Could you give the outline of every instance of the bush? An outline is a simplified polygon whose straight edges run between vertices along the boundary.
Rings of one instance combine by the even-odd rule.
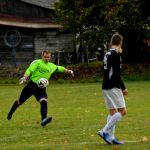
[[[64,83],[89,82],[100,82],[102,81],[103,73],[103,67],[102,62],[98,61],[100,62],[94,62],[87,64],[80,64],[65,66],[65,67],[73,70],[75,74],[75,77],[73,77],[65,73],[57,73],[52,75],[50,83],[51,82]],[[122,72],[122,76],[124,80],[131,81],[139,81],[150,80],[150,64],[123,64]],[[18,84],[18,79],[23,76],[25,69],[23,68],[7,68],[1,67],[0,70],[0,84]]]

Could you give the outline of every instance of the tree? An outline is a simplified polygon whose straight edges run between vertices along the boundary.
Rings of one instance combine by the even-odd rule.
[[[149,12],[148,7],[149,0],[142,1],[140,0],[85,0],[60,0],[55,6],[56,10],[56,14],[60,23],[64,26],[64,30],[70,31],[74,36],[74,41],[77,34],[78,36],[78,40],[81,41],[85,40],[88,44],[90,51],[94,50],[98,47],[103,45],[106,41],[110,41],[110,37],[113,32],[111,31],[116,31],[120,32],[124,36],[127,53],[124,54],[126,58],[128,54],[133,56],[138,47],[142,45],[138,45],[134,49],[132,45],[136,46],[135,45],[145,33],[146,28],[147,13]],[[147,6],[147,10],[144,10],[145,6]],[[128,40],[129,37],[132,37],[132,39]]]

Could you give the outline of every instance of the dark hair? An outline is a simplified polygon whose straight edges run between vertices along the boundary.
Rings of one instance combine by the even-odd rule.
[[[118,45],[122,44],[123,40],[123,37],[119,34],[114,34],[111,39],[111,43],[109,44],[114,45]]]

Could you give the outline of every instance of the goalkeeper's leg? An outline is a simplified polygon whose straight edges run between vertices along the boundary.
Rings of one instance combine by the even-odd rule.
[[[13,114],[18,107],[20,106],[20,103],[17,99],[13,104],[7,116],[7,119],[10,120],[11,119]]]
[[[19,100],[16,100],[13,104],[7,116],[7,119],[10,120],[11,119],[13,114],[17,108],[21,105],[32,95],[32,91],[28,88],[29,86],[29,82],[23,89],[20,95],[20,96]]]
[[[40,103],[41,107],[40,113],[41,111],[41,120],[45,119],[47,116],[47,101],[46,100],[42,100]]]
[[[51,122],[52,118],[53,117],[47,117],[47,100],[46,99],[42,99],[40,100],[41,110],[41,118],[42,122],[41,120],[41,125],[44,126],[49,123]]]

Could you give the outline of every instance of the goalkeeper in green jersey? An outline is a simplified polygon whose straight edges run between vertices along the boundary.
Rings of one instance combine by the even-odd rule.
[[[30,80],[29,81],[23,89],[20,95],[19,99],[14,102],[7,116],[8,121],[9,120],[11,119],[13,114],[18,107],[22,104],[29,98],[33,95],[35,96],[36,100],[40,103],[41,107],[40,111],[41,115],[41,125],[44,126],[48,123],[50,123],[52,119],[52,117],[47,117],[47,99],[48,97],[46,93],[46,89],[45,86],[38,86],[38,81],[42,78],[49,79],[53,73],[58,72],[65,72],[70,74],[73,76],[74,76],[74,72],[71,70],[66,69],[65,67],[56,65],[50,62],[49,62],[51,58],[51,52],[49,51],[43,51],[42,54],[42,59],[38,59],[33,61],[30,65],[25,72],[24,76],[19,80],[19,83],[22,84],[28,80]]]

